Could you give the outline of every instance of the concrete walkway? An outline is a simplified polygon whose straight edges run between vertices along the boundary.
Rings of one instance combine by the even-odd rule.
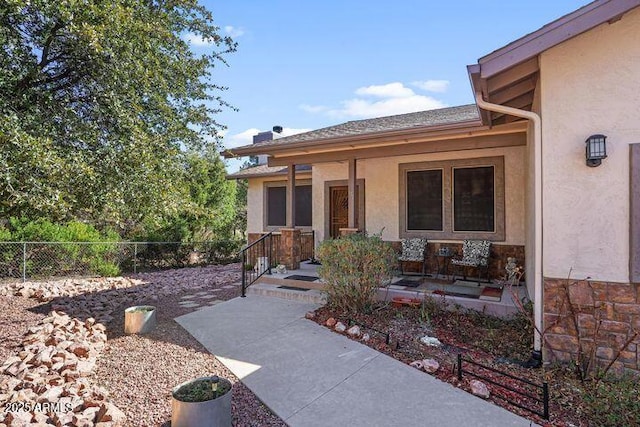
[[[318,307],[313,304],[262,296],[252,296],[245,298],[238,298],[193,312],[175,319],[189,332],[246,384],[264,403],[291,426],[530,426],[531,422],[501,408],[469,394],[420,371],[304,318],[306,312]]]

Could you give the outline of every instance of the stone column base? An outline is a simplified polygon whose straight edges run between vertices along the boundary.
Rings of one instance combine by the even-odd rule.
[[[301,252],[301,231],[298,229],[288,229],[284,228],[280,230],[281,234],[281,258],[280,262],[285,265],[288,270],[296,270],[300,268]]]

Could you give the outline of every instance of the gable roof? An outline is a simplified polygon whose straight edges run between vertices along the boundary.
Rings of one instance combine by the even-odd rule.
[[[544,26],[539,29],[504,46],[479,59],[477,64],[467,66],[474,92],[481,92],[486,101],[520,109],[531,110],[539,72],[538,56],[545,51],[602,24],[615,22],[627,12],[640,6],[640,0],[596,0]],[[494,124],[507,123],[512,119],[499,114],[482,111],[482,119],[485,124]]]
[[[472,122],[479,125],[479,118],[478,107],[474,104],[382,117],[351,121],[340,124],[303,133],[226,150],[222,153],[226,157],[242,156],[263,153],[281,147],[292,147],[299,144],[314,144],[329,143],[340,139],[352,137],[357,138],[375,134],[379,135],[389,132],[423,129],[445,125],[451,125]]]

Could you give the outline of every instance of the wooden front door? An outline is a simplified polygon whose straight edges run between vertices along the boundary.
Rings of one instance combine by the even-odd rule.
[[[330,237],[334,238],[339,237],[340,233],[339,232],[340,228],[348,228],[348,186],[331,186],[330,191]],[[358,188],[356,186],[356,212],[359,212]],[[359,228],[359,215],[356,215],[356,228]]]

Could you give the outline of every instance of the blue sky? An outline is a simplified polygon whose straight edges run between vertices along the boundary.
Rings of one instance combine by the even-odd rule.
[[[238,44],[238,51],[226,57],[229,67],[218,66],[213,71],[212,78],[216,84],[229,86],[222,97],[240,110],[221,112],[215,119],[227,126],[223,142],[226,148],[249,144],[253,134],[280,125],[284,127],[283,136],[353,120],[473,103],[466,66],[477,62],[478,58],[588,3],[586,0],[486,1],[433,1],[423,0],[367,1],[353,0],[312,2],[281,0],[200,0],[213,14],[221,33],[232,36]],[[192,44],[193,50],[213,48],[194,38]],[[240,162],[232,161],[227,163],[229,172],[238,169]]]

